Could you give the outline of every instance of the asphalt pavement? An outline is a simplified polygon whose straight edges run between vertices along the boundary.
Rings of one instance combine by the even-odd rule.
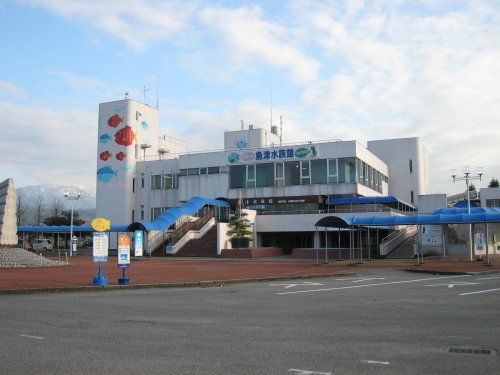
[[[400,270],[362,270],[355,276],[226,285],[219,287],[127,290],[96,293],[74,293],[19,295],[0,295],[0,372],[7,374],[144,374],[435,374],[494,374],[500,370],[500,314],[500,274],[480,275],[436,275],[411,273]],[[450,347],[457,351],[468,351],[477,353],[449,353]]]

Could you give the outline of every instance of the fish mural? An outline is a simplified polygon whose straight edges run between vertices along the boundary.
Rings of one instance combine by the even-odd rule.
[[[130,172],[134,169],[133,168],[132,166],[124,166],[120,167],[120,169],[125,171]]]
[[[113,114],[108,120],[108,125],[111,127],[115,128],[121,123],[124,121],[124,118],[117,114]]]
[[[108,183],[113,177],[117,177],[117,171],[113,171],[112,167],[106,166],[105,166],[100,168],[97,171],[97,179],[99,182]]]
[[[117,160],[122,161],[125,157],[126,159],[127,154],[128,153],[120,152],[116,154],[115,157]]]
[[[143,121],[142,120],[141,125],[143,128],[143,129],[147,130],[149,127],[148,123],[145,121]]]
[[[108,134],[104,134],[99,137],[99,141],[104,144],[105,144],[111,140],[113,138]]]
[[[126,126],[115,133],[115,142],[120,145],[127,146],[133,145],[134,140],[137,144],[137,132],[134,133],[133,129],[128,125]]]
[[[107,150],[101,153],[100,154],[100,159],[104,161],[107,161],[112,155],[112,153],[111,153]]]

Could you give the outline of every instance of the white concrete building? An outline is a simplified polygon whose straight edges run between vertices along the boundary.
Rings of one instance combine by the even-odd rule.
[[[130,99],[100,104],[99,111],[99,133],[97,161],[97,215],[111,219],[113,225],[126,225],[136,221],[151,221],[158,217],[168,208],[181,206],[192,197],[221,198],[234,205],[241,195],[245,207],[259,212],[255,221],[256,234],[255,245],[262,246],[276,245],[276,237],[297,238],[297,244],[306,247],[318,246],[320,239],[314,232],[314,223],[330,209],[338,209],[346,215],[362,211],[362,215],[375,214],[399,215],[414,211],[417,197],[428,193],[428,166],[425,148],[420,138],[410,138],[370,141],[366,147],[354,140],[324,142],[282,143],[276,127],[268,130],[252,126],[246,129],[224,132],[224,150],[205,152],[185,152],[185,145],[182,141],[166,137],[158,138],[158,110]],[[383,197],[391,195],[402,201],[391,207],[382,203],[375,203],[369,206],[349,207],[331,207],[327,198],[344,197]]]

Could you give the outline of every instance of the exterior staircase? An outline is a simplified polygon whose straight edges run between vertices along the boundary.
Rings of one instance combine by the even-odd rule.
[[[386,258],[391,259],[409,259],[413,258],[414,247],[413,246],[414,244],[417,240],[417,234],[412,235],[414,236],[409,237],[390,252],[386,257]]]
[[[183,246],[176,254],[177,256],[190,257],[217,257],[217,227],[218,226],[214,225],[206,232],[204,236],[198,239],[192,239]]]
[[[402,229],[396,230],[381,240],[380,245],[380,255],[384,257],[393,252],[397,248],[404,243],[406,243],[408,239],[413,237],[417,235],[417,225],[412,225],[410,226],[404,226]]]

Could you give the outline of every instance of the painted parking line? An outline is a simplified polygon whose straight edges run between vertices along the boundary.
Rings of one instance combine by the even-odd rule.
[[[487,293],[496,291],[500,291],[500,288],[493,288],[495,289],[490,289],[478,291],[472,292],[462,293],[458,295],[462,296],[476,294]]]
[[[314,282],[304,282],[302,283],[291,283],[273,284],[269,284],[269,286],[282,286],[285,288],[290,288],[298,286],[321,286],[325,284]]]
[[[500,279],[500,276],[491,276],[489,277],[485,277],[479,278],[476,280],[487,280],[496,279]]]
[[[427,287],[446,286],[449,288],[453,288],[455,286],[472,285],[476,285],[481,283],[471,282],[452,282],[450,283],[446,283],[436,284],[426,285]]]
[[[298,375],[332,375],[332,373],[330,372],[321,372],[308,370],[296,369],[289,369],[288,372],[293,372]]]
[[[362,362],[369,364],[385,365],[389,365],[390,363],[391,362],[384,361],[368,360],[362,360]]]
[[[371,284],[355,285],[347,286],[343,287],[325,288],[309,290],[294,291],[286,292],[279,292],[275,294],[282,295],[290,294],[307,293],[320,292],[327,291],[348,289],[370,287],[376,286],[391,285],[420,282],[422,281],[441,280],[446,279],[466,277],[470,277],[472,275],[455,275],[451,276],[445,276],[428,278],[420,279],[416,279],[399,281],[376,283]]]
[[[355,283],[367,281],[374,280],[384,280],[387,278],[381,277],[373,277],[371,278],[364,278],[356,280],[351,281],[354,283]]]
[[[45,337],[37,336],[23,334],[19,334],[19,337],[30,338],[39,340],[43,340],[44,338]]]

